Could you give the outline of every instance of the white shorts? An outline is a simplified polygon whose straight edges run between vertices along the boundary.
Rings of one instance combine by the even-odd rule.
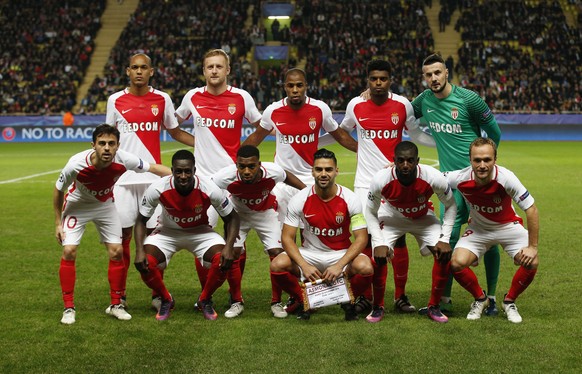
[[[186,249],[199,259],[207,269],[210,267],[210,262],[203,261],[203,256],[209,248],[215,245],[224,245],[225,241],[218,233],[208,226],[202,226],[194,230],[172,229],[161,227],[157,227],[145,240],[144,245],[152,245],[156,247],[165,255],[166,261],[165,267],[168,265],[173,255],[182,249]]]
[[[319,249],[315,249],[300,247],[299,250],[302,257],[311,265],[316,267],[319,271],[323,273],[327,268],[335,264],[344,256],[348,249],[339,250],[335,250],[323,251]],[[304,279],[300,266],[301,278]],[[344,272],[349,264],[342,269]],[[362,253],[361,252],[360,256],[367,256]]]
[[[287,212],[288,204],[291,198],[297,194],[300,190],[297,189],[284,183],[280,182],[281,183],[277,183],[272,191],[276,197],[278,205],[277,211],[278,213],[278,220],[281,228],[283,226]],[[304,223],[300,222],[300,228],[303,228],[303,224]]]
[[[264,251],[275,248],[282,248],[281,239],[281,228],[278,219],[278,214],[274,209],[269,209],[265,211],[247,212],[239,213],[240,219],[240,225],[239,236],[235,243],[235,247],[243,247],[243,252],[246,238],[250,230],[254,229],[259,237],[263,246]]]
[[[150,184],[132,184],[130,185],[116,185],[114,189],[114,194],[115,204],[120,218],[121,224],[123,228],[133,227],[138,217],[140,205],[145,192]],[[156,227],[158,220],[162,212],[161,204],[157,206],[153,215],[146,224],[147,228],[152,229]]]
[[[502,246],[506,253],[513,258],[522,249],[528,246],[529,241],[528,236],[528,231],[518,222],[512,222],[498,227],[494,229],[485,229],[475,226],[469,225],[457,243],[455,248],[465,248],[476,255],[479,258],[489,250],[493,246],[498,244]]]
[[[393,249],[396,242],[399,238],[408,233],[414,236],[418,244],[422,256],[428,256],[432,254],[427,246],[435,246],[439,240],[441,232],[441,224],[439,219],[433,214],[430,211],[427,215],[413,220],[392,215],[388,216],[380,216],[379,219],[382,230],[382,234],[387,242],[389,247]]]
[[[120,244],[122,236],[122,227],[114,203],[110,201],[104,203],[100,202],[92,204],[83,203],[67,202],[64,209],[62,216],[63,231],[65,235],[62,245],[79,245],[85,230],[87,223],[93,221],[100,236],[101,243],[111,243]]]

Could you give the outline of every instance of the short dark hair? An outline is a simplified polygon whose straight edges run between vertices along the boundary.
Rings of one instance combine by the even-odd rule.
[[[252,145],[243,145],[245,146],[241,146],[237,152],[237,157],[247,158],[251,157],[255,157],[260,158],[260,153],[258,148]]]
[[[337,166],[337,160],[335,155],[334,152],[328,150],[324,148],[320,148],[322,149],[317,150],[314,155],[314,160],[325,158],[326,159],[331,159],[333,160],[335,165]]]
[[[95,143],[97,138],[98,137],[105,134],[110,135],[114,135],[117,139],[118,143],[120,138],[120,134],[119,130],[115,127],[109,125],[109,124],[104,123],[99,125],[98,125],[93,132],[92,136],[92,140],[94,144]]]
[[[445,61],[438,51],[437,53],[434,53],[425,58],[422,65],[424,66],[429,65],[431,65],[435,63],[445,63]]]
[[[394,153],[395,155],[401,152],[410,151],[408,150],[413,150],[413,151],[418,159],[418,148],[415,143],[414,143],[410,141],[402,141],[395,146]]]
[[[299,74],[303,76],[304,80],[306,80],[306,74],[304,70],[296,67],[290,69],[285,73],[284,80],[286,81],[289,75],[294,74]]]
[[[485,145],[491,145],[494,151],[494,158],[497,159],[497,146],[494,141],[490,138],[478,137],[470,144],[469,153],[470,157],[471,156],[471,152],[474,147],[479,147]]]
[[[185,160],[192,161],[194,165],[195,164],[195,160],[194,156],[192,152],[188,150],[182,149],[174,153],[174,154],[171,161],[173,165],[176,160]]]
[[[377,59],[373,60],[372,60],[367,63],[367,75],[369,76],[372,71],[386,71],[391,77],[392,73],[392,66],[390,62],[385,60]]]
[[[131,66],[131,62],[134,58],[139,56],[143,56],[147,61],[148,66],[152,67],[152,61],[150,57],[147,54],[143,53],[139,52],[141,53],[136,53],[130,56],[129,61],[129,66]]]

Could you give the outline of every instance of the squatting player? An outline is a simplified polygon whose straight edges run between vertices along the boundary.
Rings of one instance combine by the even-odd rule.
[[[419,164],[418,149],[413,142],[403,141],[396,146],[393,158],[394,166],[381,170],[374,175],[364,213],[372,239],[374,258],[382,258],[390,259],[393,255],[394,245],[403,234],[410,233],[416,238],[422,255],[427,256],[432,254],[434,258],[432,273],[432,283],[431,294],[428,306],[428,317],[439,323],[447,322],[448,318],[440,312],[439,303],[449,277],[450,269],[450,260],[452,249],[448,243],[456,215],[456,207],[451,188],[443,174],[431,166]],[[445,207],[443,225],[436,217],[429,202],[434,193]],[[383,313],[374,313],[380,307],[374,304],[374,309],[366,319],[369,323],[379,322],[382,318]],[[383,210],[379,211],[382,199],[386,202]]]
[[[359,198],[350,190],[334,182],[338,173],[337,161],[334,153],[325,149],[321,149],[315,152],[312,171],[315,184],[300,191],[290,201],[281,237],[284,251],[271,262],[271,271],[274,281],[284,290],[297,300],[302,300],[301,291],[297,278],[312,282],[320,279],[326,282],[333,282],[345,271],[350,281],[354,297],[358,297],[371,286],[373,268],[369,257],[361,253],[369,238]],[[354,320],[358,319],[354,304],[349,303],[343,305],[346,320]],[[304,240],[300,248],[296,243],[297,229],[303,224]],[[299,314],[299,319],[309,319],[309,312]],[[354,236],[354,242],[350,241],[352,232]]]
[[[130,320],[131,316],[120,302],[125,290],[125,270],[122,256],[123,250],[121,245],[122,233],[122,226],[113,201],[113,187],[118,178],[129,170],[139,173],[150,172],[160,176],[170,174],[170,170],[163,165],[151,164],[130,153],[118,149],[120,134],[118,129],[103,123],[95,129],[92,135],[92,149],[81,152],[71,157],[61,172],[53,193],[53,206],[55,214],[56,239],[64,247],[59,272],[64,308],[61,324],[73,324],[76,320],[74,297],[74,290],[76,278],[76,253],[87,224],[90,220],[95,223],[101,239],[108,251],[109,259],[108,275],[111,303],[105,312],[121,320]],[[68,187],[68,194],[64,195]]]
[[[193,153],[184,149],[175,153],[172,158],[172,175],[154,182],[146,191],[140,209],[140,219],[136,227],[142,238],[145,233],[145,223],[153,214],[158,205],[163,206],[159,224],[143,243],[137,243],[135,264],[145,284],[162,297],[161,306],[156,316],[157,320],[166,320],[175,304],[174,299],[165,286],[160,270],[166,267],[175,253],[182,249],[186,249],[196,256],[209,270],[205,284],[197,304],[198,308],[202,311],[205,319],[214,320],[218,317],[211,303],[212,294],[225,282],[227,272],[234,259],[233,246],[239,230],[239,218],[226,193],[220,189],[208,178],[195,175],[195,162]],[[209,224],[208,208],[211,204],[226,223],[226,239],[215,232]]]
[[[425,81],[429,88],[416,97],[412,102],[416,118],[424,118],[436,143],[440,167],[442,172],[461,169],[469,166],[469,147],[472,141],[484,133],[498,145],[500,140],[501,134],[499,127],[490,109],[484,101],[474,92],[454,85],[448,82],[448,73],[443,58],[438,54],[432,54],[423,61],[422,72]],[[486,315],[495,315],[499,312],[496,307],[495,296],[500,263],[499,250],[496,246],[485,254],[484,259],[487,281],[487,293],[490,300]],[[469,214],[469,208],[458,191],[454,191],[457,208],[457,216],[450,243],[453,248],[459,238],[461,227],[467,221]],[[448,285],[441,303],[441,307],[445,312],[452,307],[450,298],[452,277]]]
[[[235,244],[235,254],[236,258],[244,249],[244,244],[250,229],[254,229],[259,237],[265,251],[271,260],[283,251],[281,244],[281,227],[278,221],[276,196],[271,192],[277,183],[285,183],[301,191],[306,185],[291,173],[284,170],[279,166],[270,162],[261,162],[259,149],[253,146],[247,145],[238,149],[236,165],[229,166],[219,171],[212,179],[219,187],[231,193],[231,200],[241,220],[239,234]],[[225,313],[225,317],[232,318],[238,316],[244,309],[241,291],[241,281],[242,275],[240,270],[233,268],[227,273],[233,302],[230,309]],[[272,281],[272,290],[271,311],[276,318],[286,318],[287,314],[281,302],[281,289]]]
[[[533,198],[516,176],[509,170],[496,164],[497,155],[496,144],[489,138],[477,138],[470,144],[470,166],[461,170],[444,173],[452,188],[456,188],[462,194],[470,209],[470,221],[466,230],[456,245],[451,262],[451,269],[455,278],[475,299],[467,316],[469,320],[477,320],[490,302],[482,290],[474,273],[469,266],[475,262],[493,245],[501,245],[519,267],[514,275],[508,292],[505,296],[502,305],[508,320],[519,324],[522,320],[514,301],[533,281],[539,264],[538,253],[539,223],[539,214]],[[523,219],[515,213],[512,203],[513,201],[525,212],[527,221],[527,231],[523,226]]]

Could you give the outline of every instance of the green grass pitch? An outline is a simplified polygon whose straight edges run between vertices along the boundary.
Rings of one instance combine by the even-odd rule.
[[[534,196],[540,212],[540,266],[536,279],[517,302],[525,322],[517,326],[508,322],[502,314],[472,322],[465,319],[471,300],[470,295],[456,284],[453,290],[454,313],[447,324],[439,325],[422,316],[396,314],[390,308],[382,323],[370,324],[361,319],[351,323],[345,322],[340,307],[328,307],[318,311],[308,323],[294,319],[278,320],[271,317],[268,260],[254,234],[249,237],[247,265],[243,281],[246,309],[241,317],[231,320],[223,317],[227,301],[225,285],[214,296],[220,318],[216,322],[207,321],[192,308],[200,289],[191,255],[183,250],[175,256],[166,273],[166,282],[176,301],[176,308],[169,320],[159,324],[150,308],[150,293],[132,266],[128,281],[128,297],[133,320],[116,321],[103,313],[108,304],[107,257],[92,225],[86,232],[78,252],[76,293],[77,323],[69,327],[59,324],[62,310],[58,273],[61,250],[54,237],[52,193],[58,173],[71,155],[90,146],[80,143],[26,144],[1,144],[0,149],[0,188],[1,208],[0,281],[4,305],[0,319],[0,373],[164,372],[207,373],[307,372],[332,373],[423,372],[484,373],[580,372],[582,365],[582,319],[578,311],[582,252],[581,240],[582,222],[581,208],[582,164],[579,142],[506,142],[501,144],[498,163],[513,170]],[[429,297],[431,260],[419,256],[415,242],[409,238],[410,272],[407,293],[416,307],[425,305]],[[355,167],[355,155],[336,146],[330,146],[338,155],[340,172],[339,183],[352,187]],[[509,286],[515,267],[503,253],[497,297],[501,299]],[[435,164],[436,150],[420,147],[421,162]],[[178,143],[164,143],[164,162],[167,166],[173,151],[179,148]],[[261,145],[264,161],[271,161],[274,147],[271,142]],[[393,288],[390,270],[387,288],[387,301],[391,299]],[[484,285],[484,269],[480,266],[474,270]]]

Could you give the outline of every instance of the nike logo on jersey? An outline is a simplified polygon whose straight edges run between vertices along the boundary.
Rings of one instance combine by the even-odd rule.
[[[427,109],[427,113],[430,113],[434,111],[433,109]]]
[[[308,215],[305,215],[306,220],[308,218],[310,218],[316,215],[317,214],[312,214]]]
[[[281,123],[275,122],[276,127],[277,126],[281,126],[287,124],[285,123]]]
[[[129,108],[131,109],[122,110],[122,114],[125,114],[133,109],[134,108]]]
[[[197,109],[201,109],[209,107],[207,106],[197,105],[196,108]]]
[[[368,120],[370,118],[359,118],[358,121],[361,122]]]

